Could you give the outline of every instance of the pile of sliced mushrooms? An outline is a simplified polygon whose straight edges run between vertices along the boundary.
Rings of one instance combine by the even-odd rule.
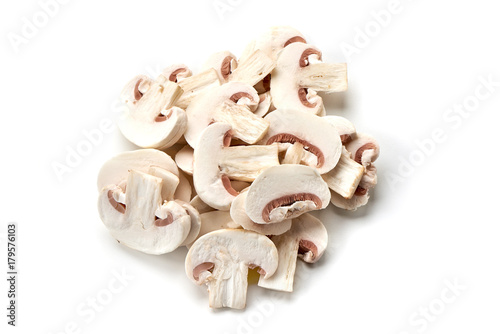
[[[194,75],[187,66],[180,64],[169,66],[155,79],[142,75],[136,76],[124,87],[121,97],[128,107],[118,124],[122,134],[140,149],[119,154],[105,163],[98,176],[98,209],[101,218],[113,237],[123,245],[148,254],[166,254],[184,245],[189,249],[185,261],[186,274],[195,284],[208,286],[210,308],[245,308],[249,268],[261,274],[258,284],[262,288],[292,292],[297,258],[312,264],[322,257],[328,242],[327,231],[322,221],[307,212],[326,208],[330,203],[342,209],[353,210],[367,203],[370,190],[377,184],[377,172],[374,163],[379,154],[379,146],[373,137],[357,132],[351,121],[339,116],[327,116],[322,98],[317,92],[333,93],[347,90],[347,69],[345,63],[324,63],[320,49],[308,44],[301,33],[290,27],[281,26],[272,28],[248,45],[238,60],[230,51],[219,52],[209,57],[200,73]]]

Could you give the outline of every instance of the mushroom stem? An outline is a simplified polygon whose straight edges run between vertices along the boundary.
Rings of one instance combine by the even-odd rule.
[[[275,273],[270,277],[266,279],[260,278],[258,284],[261,287],[281,291],[292,292],[298,252],[299,248],[299,240],[295,240],[295,237],[286,233],[271,238],[277,248],[279,260],[278,261],[279,265]]]
[[[227,101],[221,104],[214,113],[213,118],[215,122],[223,122],[231,125],[234,136],[250,144],[254,144],[261,139],[266,133],[269,127],[269,122],[251,112],[249,106]]]
[[[163,111],[171,108],[181,96],[183,91],[176,83],[170,82],[165,82],[164,84],[154,83],[152,85],[143,95],[138,103],[137,108],[134,108],[132,116],[136,118],[155,119]]]
[[[213,308],[229,307],[236,309],[241,309],[245,308],[248,283],[247,279],[248,273],[248,269],[247,265],[241,262],[227,262],[222,266],[215,266],[212,277],[220,277],[217,279],[211,279],[206,283],[208,288],[209,296],[209,306]]]
[[[224,148],[221,152],[221,157],[219,161],[219,168],[221,172],[226,175],[232,180],[247,181],[252,182],[261,172],[269,167],[279,165],[278,152],[278,145],[273,145],[234,146]]]
[[[283,159],[282,164],[300,164],[301,161],[304,154],[303,146],[300,142],[296,142],[292,144],[294,145],[290,145],[286,151],[285,155]]]
[[[298,76],[299,76],[298,83],[300,87],[306,87],[309,89],[331,93],[332,92],[341,92],[347,90],[347,63],[313,63],[300,69]]]
[[[274,68],[277,64],[273,60],[260,50],[256,50],[248,57],[238,63],[238,67],[231,73],[229,77],[229,81],[234,81],[243,82],[253,86],[255,85],[267,76]]]
[[[346,199],[350,199],[354,194],[363,176],[365,168],[350,158],[349,153],[344,149],[337,165],[330,171],[322,175],[323,180],[328,184],[329,188]]]
[[[160,167],[152,166],[149,170],[149,174],[162,179],[162,199],[169,201],[174,199],[174,195],[175,191],[179,184],[179,177],[168,171]]]
[[[211,87],[220,86],[220,80],[217,73],[215,69],[212,68],[208,70],[192,76],[185,79],[179,82],[179,86],[181,87],[184,92],[175,105],[185,110],[187,107],[197,94],[198,95],[203,89]]]

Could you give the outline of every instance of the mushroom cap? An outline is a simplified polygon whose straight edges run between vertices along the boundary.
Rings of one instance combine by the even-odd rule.
[[[296,109],[315,114],[321,114],[324,110],[322,99],[313,90],[309,90],[308,87],[302,87],[299,83],[300,73],[301,69],[309,65],[309,57],[316,56],[321,61],[321,52],[314,46],[302,43],[293,43],[284,48],[280,53],[277,61],[277,65],[271,75],[271,93],[273,105],[277,108],[292,109]]]
[[[221,82],[224,83],[228,81],[229,76],[233,70],[237,67],[237,63],[236,58],[231,52],[227,51],[222,51],[211,55],[207,60],[201,69],[204,70],[211,68],[215,69],[218,75]]]
[[[337,164],[340,158],[342,151],[342,145],[339,134],[334,126],[323,118],[309,113],[292,109],[277,109],[267,115],[264,119],[270,122],[269,130],[261,143],[270,144],[274,142],[291,143],[300,142],[306,151],[316,155],[317,161],[313,164],[308,163],[309,166],[317,169],[320,174],[326,173],[333,169]]]
[[[230,229],[224,229],[211,232],[199,238],[190,249],[186,257],[185,266],[187,277],[196,283],[200,284],[209,279],[218,279],[218,277],[214,277],[206,270],[202,270],[194,275],[194,270],[199,266],[205,264],[212,264],[212,268],[227,265],[227,262],[237,263],[248,266],[253,265],[261,268],[265,272],[264,279],[273,275],[278,265],[278,255],[276,247],[268,237],[251,231]]]
[[[353,160],[364,166],[368,166],[372,163],[378,158],[380,151],[379,145],[375,138],[369,135],[361,133],[357,133],[355,137],[351,141],[346,144],[346,149],[351,153]]]
[[[334,126],[339,134],[341,138],[342,143],[345,144],[352,139],[352,138],[356,133],[356,129],[352,122],[343,117],[339,116],[328,115],[321,117]]]
[[[156,167],[161,168],[177,176],[179,176],[178,168],[172,158],[164,152],[154,149],[141,149],[137,150],[124,152],[116,155],[105,163],[104,164],[99,171],[97,184],[99,192],[104,187],[108,185],[119,185],[128,178],[129,170],[133,170],[148,173],[151,167]]]
[[[150,254],[164,254],[172,251],[181,245],[188,235],[191,227],[191,220],[185,209],[177,203],[173,201],[162,203],[161,194],[162,179],[142,172],[131,170],[127,179],[127,190],[125,194],[118,185],[111,184],[104,187],[100,192],[98,203],[98,210],[101,219],[114,238],[129,247]]]
[[[188,120],[187,129],[184,135],[186,140],[191,147],[196,148],[200,136],[202,132],[207,126],[213,122],[213,112],[225,102],[234,103],[242,103],[248,105],[252,105],[256,106],[259,102],[259,97],[256,91],[252,86],[239,82],[229,82],[229,83],[210,89],[194,98],[186,110]]]
[[[265,235],[278,235],[282,234],[286,232],[291,229],[292,224],[292,220],[288,219],[278,223],[270,224],[258,224],[254,222],[250,219],[246,213],[245,208],[245,203],[248,191],[245,191],[236,196],[231,205],[230,212],[231,217],[237,224],[241,225],[244,229],[256,232]]]
[[[330,190],[317,171],[309,166],[291,164],[270,167],[262,172],[255,180],[249,188],[245,204],[245,210],[250,219],[256,223],[265,224],[282,221],[286,219],[294,218],[308,211],[326,208],[330,200]]]
[[[317,218],[310,214],[307,213],[293,219],[292,227],[289,233],[293,234],[299,243],[299,250],[298,257],[304,261],[310,263],[316,262],[321,258],[325,251],[328,243],[328,234],[326,229],[322,222]]]

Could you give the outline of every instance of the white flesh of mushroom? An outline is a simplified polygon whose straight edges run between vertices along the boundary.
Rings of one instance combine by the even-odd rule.
[[[175,105],[185,110],[190,104],[193,99],[198,95],[208,89],[222,85],[221,84],[217,73],[214,69],[210,69],[195,75],[191,76],[179,82],[179,86],[183,89],[183,93],[179,99]]]
[[[350,158],[350,153],[346,150],[344,148],[339,162],[334,169],[322,175],[323,180],[327,183],[330,189],[331,189],[346,199],[350,199],[354,194],[364,174],[365,168]]]

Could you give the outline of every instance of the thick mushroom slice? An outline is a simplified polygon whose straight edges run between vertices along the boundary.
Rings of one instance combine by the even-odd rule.
[[[303,145],[303,149],[313,154],[316,158],[314,162],[304,161],[308,165],[317,169],[320,174],[326,173],[334,168],[340,159],[342,148],[340,137],[335,127],[322,118],[303,111],[277,109],[267,115],[264,119],[270,123],[269,129],[266,135],[261,142],[266,144],[279,143],[286,143],[293,144],[297,142]]]
[[[339,163],[329,172],[322,175],[323,180],[328,184],[329,188],[346,199],[350,199],[355,193],[364,174],[365,168],[352,159],[351,160],[350,154],[344,147]]]
[[[247,197],[245,203],[245,210],[250,219],[256,223],[261,224],[266,224],[280,222],[287,219],[295,218],[308,211],[326,208],[330,200],[330,191],[327,185],[316,170],[307,166],[289,164],[270,167],[262,172],[255,180],[249,188]]]
[[[126,182],[126,192],[116,185],[105,186],[100,193],[98,203],[99,216],[115,239],[129,247],[150,254],[163,254],[173,251],[182,244],[188,235],[191,227],[191,220],[185,209],[180,205],[173,201],[162,203],[161,192],[163,179],[131,169]]]
[[[297,256],[307,263],[315,263],[320,259],[326,249],[328,241],[328,237],[326,229],[320,220],[309,214],[305,214],[297,218],[293,219],[292,227],[289,231],[281,235],[271,237],[271,239],[277,247],[279,259],[277,269],[273,276],[268,279],[260,279],[258,285],[265,288],[281,291],[292,292],[296,266]]]
[[[350,121],[345,118],[340,116],[335,116],[330,115],[322,117],[326,120],[336,128],[340,136],[343,145],[346,145],[356,134],[356,130],[354,126]]]
[[[250,219],[246,213],[245,209],[245,205],[247,194],[247,190],[239,194],[233,201],[231,205],[230,212],[231,217],[237,224],[241,225],[244,229],[256,232],[267,236],[274,235],[278,235],[282,234],[286,232],[291,229],[292,224],[292,220],[288,219],[278,223],[272,224],[258,224],[254,222]]]
[[[185,110],[190,104],[195,97],[202,93],[206,90],[211,88],[220,86],[221,84],[219,77],[217,73],[214,69],[209,69],[207,70],[195,75],[187,77],[178,83],[182,89],[183,93],[175,104],[177,106]]]
[[[121,117],[119,124],[120,132],[130,141],[138,146],[146,148],[167,148],[176,143],[183,134],[187,127],[187,118],[184,110],[173,106],[179,98],[183,91],[177,84],[169,81],[152,81],[143,76],[138,76],[126,85],[121,95],[128,108]]]
[[[196,191],[200,198],[206,203],[214,208],[225,211],[229,210],[232,201],[238,192],[231,185],[230,180],[253,181],[262,171],[271,166],[275,166],[279,165],[277,145],[261,145],[228,147],[231,139],[231,126],[223,123],[214,123],[205,129],[202,133],[197,147],[194,151],[194,157],[193,180]]]
[[[188,127],[185,134],[185,138],[191,147],[196,148],[199,137],[202,131],[210,124],[216,122],[221,122],[230,124],[236,137],[250,144],[254,144],[263,137],[269,126],[268,122],[251,112],[250,106],[257,107],[259,100],[259,96],[253,87],[240,82],[231,82],[212,89],[194,99],[186,111],[188,118]]]
[[[187,277],[199,285],[205,283],[208,287],[210,307],[215,308],[227,307],[238,309],[245,309],[246,303],[248,268],[260,267],[258,271],[265,280],[273,275],[278,265],[278,252],[272,241],[267,237],[254,232],[243,230],[225,229],[208,233],[197,240],[190,249],[186,257],[185,266]]]
[[[345,63],[337,64],[321,63],[321,52],[316,48],[310,45],[302,43],[293,43],[284,48],[279,55],[276,67],[271,74],[271,93],[274,106],[278,109],[295,109],[319,115],[325,114],[322,99],[315,92],[320,91],[329,93],[345,91],[347,88],[347,68]]]

